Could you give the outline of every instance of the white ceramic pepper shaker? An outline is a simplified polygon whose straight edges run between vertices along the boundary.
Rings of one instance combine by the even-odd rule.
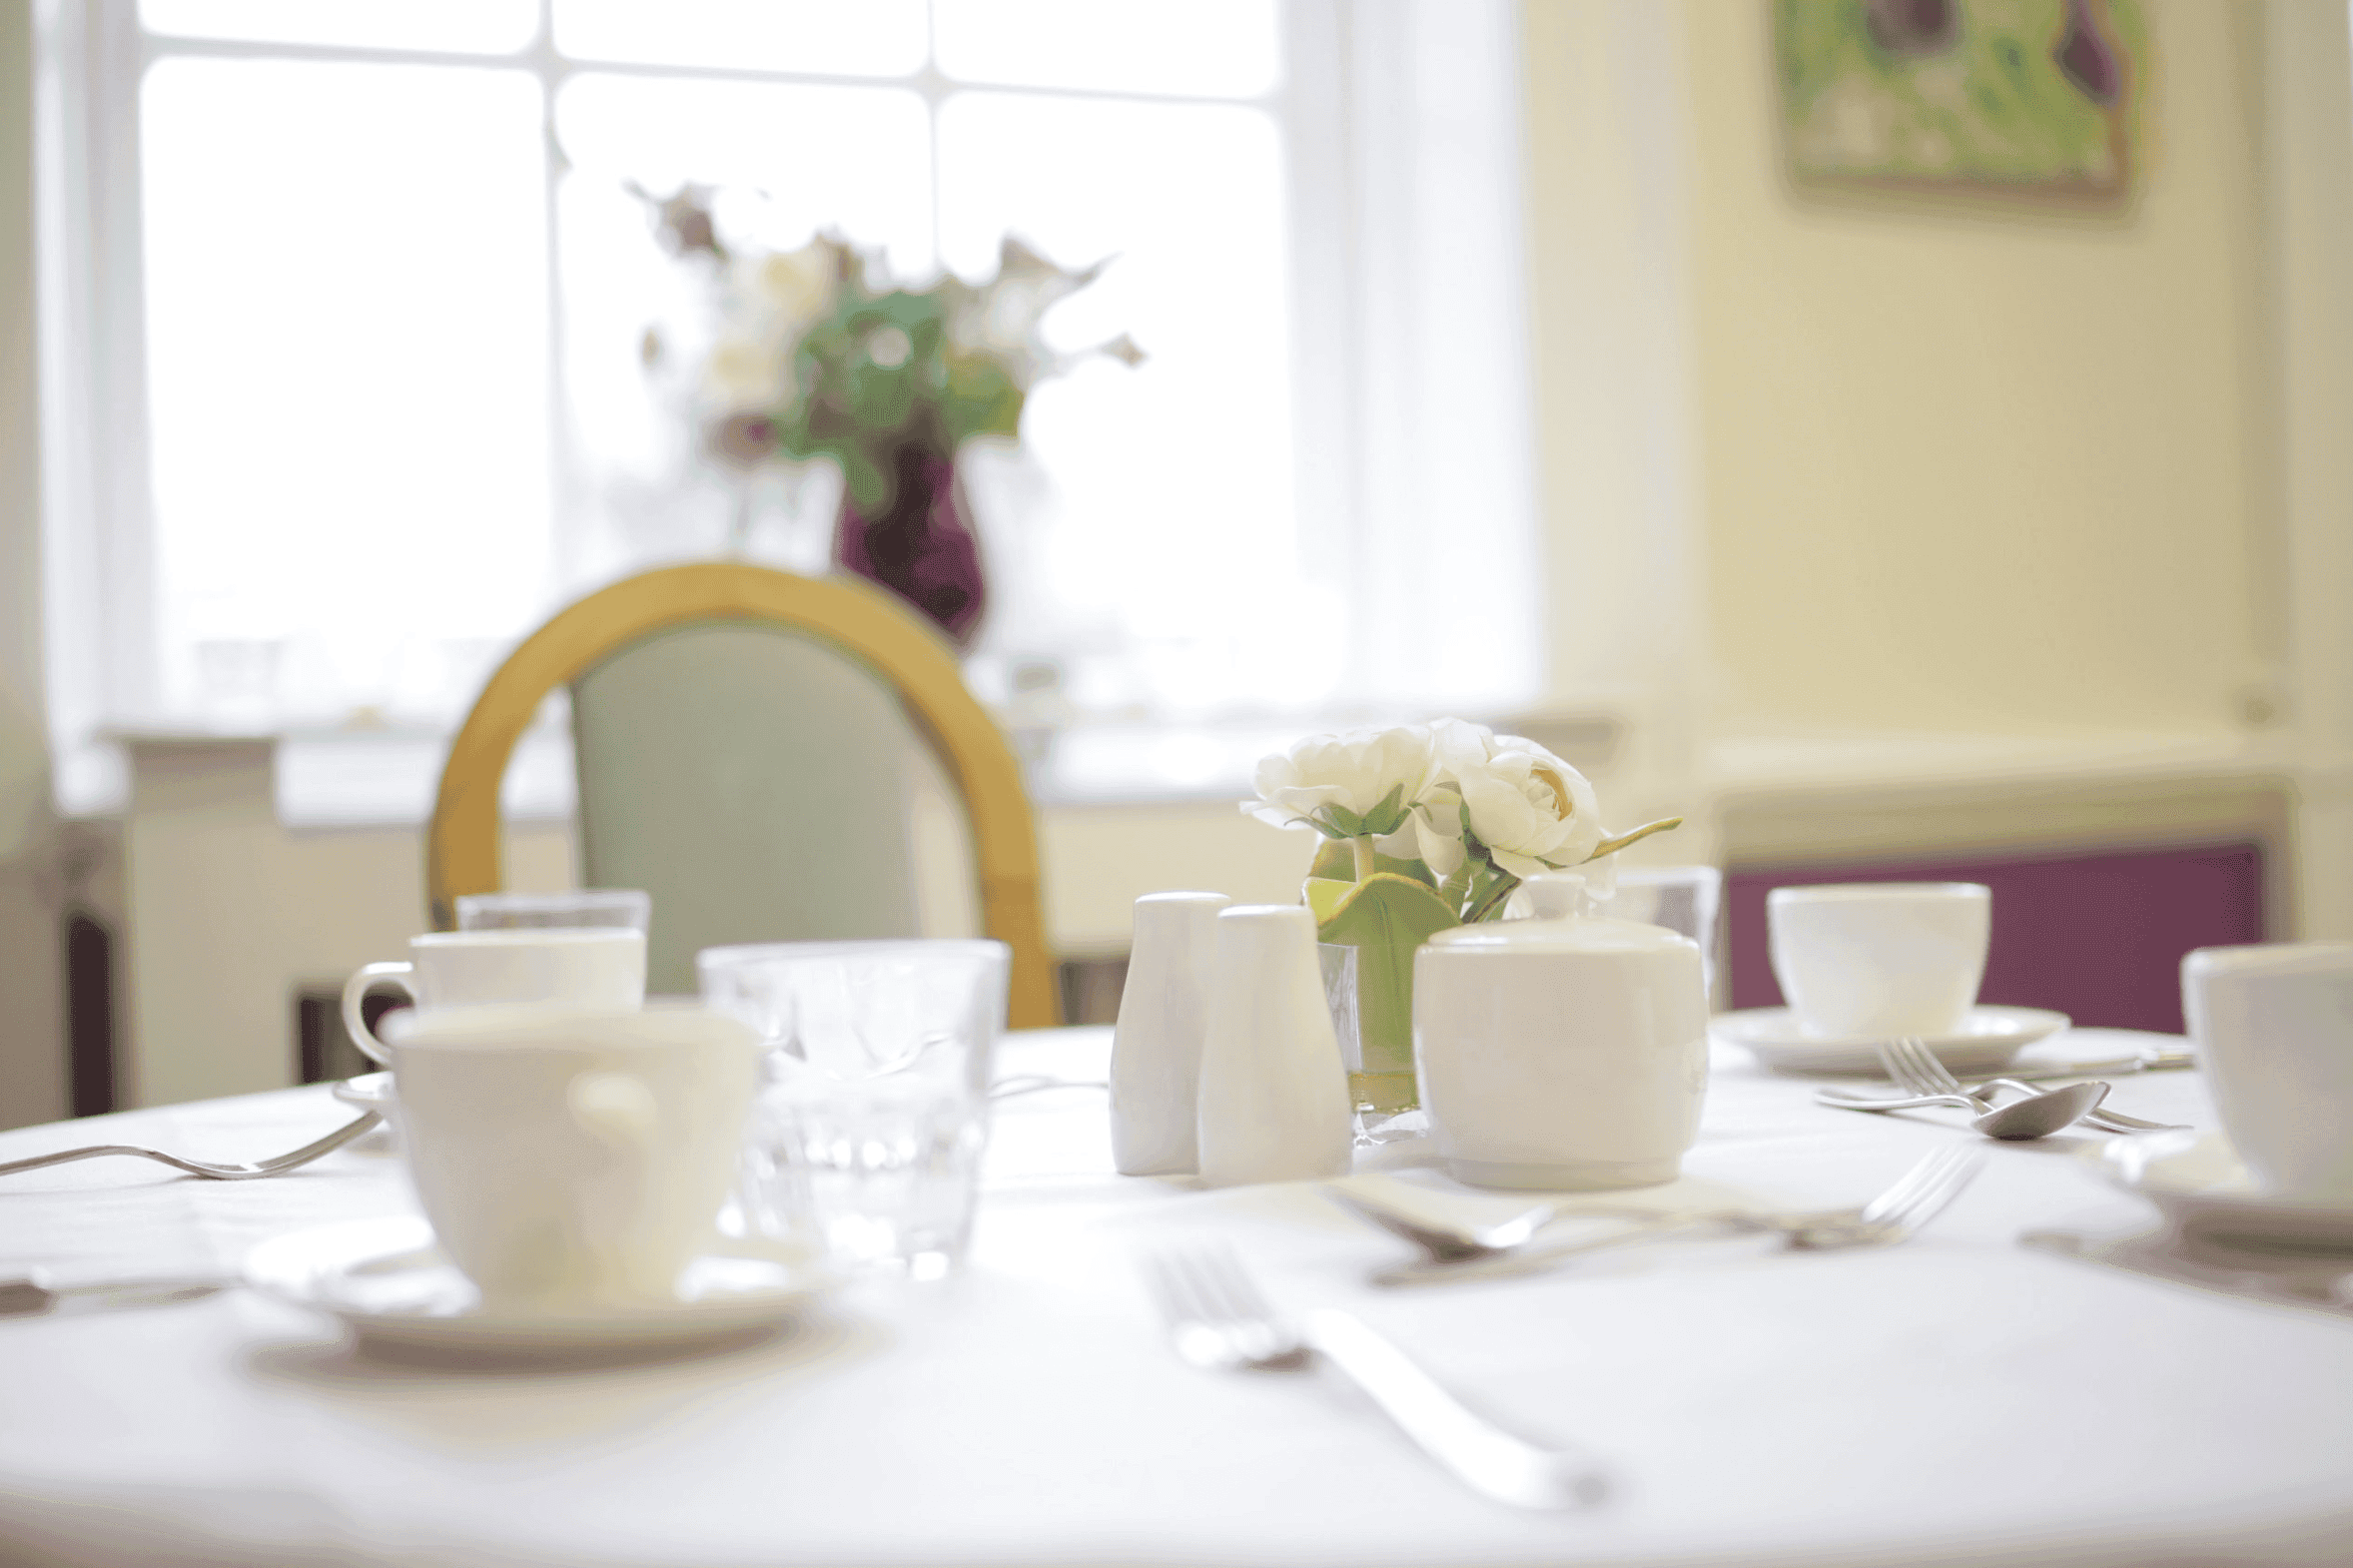
[[[1208,892],[1164,892],[1141,897],[1135,906],[1131,956],[1116,1025],[1110,1079],[1113,1150],[1118,1171],[1133,1176],[1190,1174],[1197,1170],[1197,1090],[1202,1041],[1211,986],[1217,914],[1231,902],[1225,895]]]
[[[1198,1143],[1200,1176],[1213,1185],[1335,1177],[1351,1171],[1352,1115],[1345,1072],[1319,976],[1314,917],[1305,906],[1228,907],[1216,919],[1215,976],[1200,1066]]]

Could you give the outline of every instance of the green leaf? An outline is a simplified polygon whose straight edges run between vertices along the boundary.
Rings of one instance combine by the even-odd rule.
[[[1464,910],[1465,924],[1500,919],[1511,895],[1520,885],[1521,879],[1513,873],[1497,871],[1484,888]]]
[[[1323,818],[1339,837],[1353,838],[1363,834],[1362,818],[1347,808],[1335,804],[1323,808]]]
[[[1335,912],[1341,899],[1357,886],[1351,879],[1325,877],[1312,875],[1304,881],[1303,892],[1304,900],[1317,920],[1319,926]]]
[[[1412,1071],[1412,968],[1414,951],[1433,934],[1461,924],[1456,915],[1427,884],[1404,876],[1377,872],[1362,882],[1333,884],[1323,879],[1310,879],[1305,889],[1308,906],[1316,913],[1321,942],[1358,948],[1358,1015],[1362,1070],[1368,1074]]]
[[[1360,818],[1363,833],[1381,836],[1393,834],[1402,827],[1410,814],[1410,810],[1402,805],[1403,784],[1400,782]]]
[[[887,470],[862,442],[843,442],[838,449],[847,491],[861,513],[871,518],[885,510],[889,503],[893,482]]]

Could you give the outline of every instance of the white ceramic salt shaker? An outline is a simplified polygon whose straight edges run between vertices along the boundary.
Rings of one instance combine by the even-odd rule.
[[[1414,990],[1415,1055],[1420,1091],[1435,1150],[1457,1180],[1488,1186],[1588,1190],[1672,1181],[1697,1132],[1706,1082],[1708,1009],[1700,952],[1694,941],[1658,926],[1582,916],[1583,889],[1573,874],[1529,878],[1537,919],[1459,927],[1436,934],[1416,955]]]
[[[1200,1066],[1198,1116],[1199,1175],[1211,1184],[1225,1185],[1346,1176],[1351,1167],[1353,1120],[1344,1067],[1321,983],[1313,914],[1302,905],[1229,907],[1217,916],[1214,979]]]
[[[1197,1169],[1197,1092],[1202,1040],[1211,985],[1217,914],[1231,903],[1225,895],[1207,892],[1165,892],[1144,896],[1136,901],[1131,956],[1116,1026],[1110,1078],[1112,1137],[1117,1170],[1132,1176],[1190,1174]]]

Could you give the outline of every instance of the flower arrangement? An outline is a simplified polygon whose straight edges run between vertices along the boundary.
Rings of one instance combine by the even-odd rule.
[[[972,285],[949,272],[920,290],[891,281],[879,251],[861,251],[836,234],[821,234],[795,251],[735,250],[720,235],[705,188],[690,186],[652,205],[661,237],[673,254],[709,268],[715,291],[716,333],[704,364],[698,415],[706,451],[742,470],[775,460],[801,464],[825,458],[840,466],[845,488],[834,553],[841,564],[899,591],[959,638],[969,632],[981,609],[980,563],[953,470],[958,450],[976,437],[1017,438],[1027,396],[1036,383],[1099,354],[1136,367],[1145,356],[1127,335],[1076,353],[1056,352],[1041,337],[1041,320],[1051,306],[1095,281],[1105,264],[1066,270],[1010,236],[1003,241],[996,276]]]
[[[1359,1098],[1379,1112],[1401,1111],[1414,1104],[1411,1046],[1411,954],[1429,936],[1454,926],[1501,918],[1512,893],[1528,875],[1595,864],[1641,839],[1680,825],[1681,818],[1662,819],[1613,836],[1603,827],[1596,792],[1583,774],[1539,744],[1455,719],[1430,724],[1309,737],[1258,764],[1257,799],[1242,803],[1242,811],[1278,827],[1308,827],[1326,840],[1311,864],[1303,892],[1324,943],[1358,948]]]

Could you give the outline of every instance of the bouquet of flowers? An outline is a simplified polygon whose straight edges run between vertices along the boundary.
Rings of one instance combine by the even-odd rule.
[[[994,278],[972,285],[949,272],[920,290],[891,281],[879,252],[858,250],[838,235],[822,234],[794,252],[733,250],[719,234],[705,189],[690,186],[652,205],[663,241],[678,256],[708,267],[715,288],[716,334],[704,366],[698,413],[705,449],[727,464],[747,469],[765,462],[832,460],[845,480],[834,551],[839,564],[896,590],[961,640],[971,632],[983,606],[979,558],[953,467],[959,449],[976,436],[1018,437],[1026,396],[1037,382],[1098,354],[1138,366],[1145,356],[1126,335],[1072,354],[1047,346],[1039,327],[1048,308],[1094,281],[1105,264],[1070,271],[1007,236]]]
[[[1500,918],[1512,893],[1528,875],[1595,864],[1647,836],[1681,825],[1674,817],[1612,835],[1602,825],[1596,791],[1579,771],[1537,743],[1452,718],[1430,724],[1309,737],[1257,767],[1258,799],[1241,803],[1244,812],[1279,827],[1307,827],[1325,838],[1303,888],[1324,943],[1358,949],[1359,1098],[1383,1112],[1412,1106],[1411,955],[1430,935],[1453,926]]]

